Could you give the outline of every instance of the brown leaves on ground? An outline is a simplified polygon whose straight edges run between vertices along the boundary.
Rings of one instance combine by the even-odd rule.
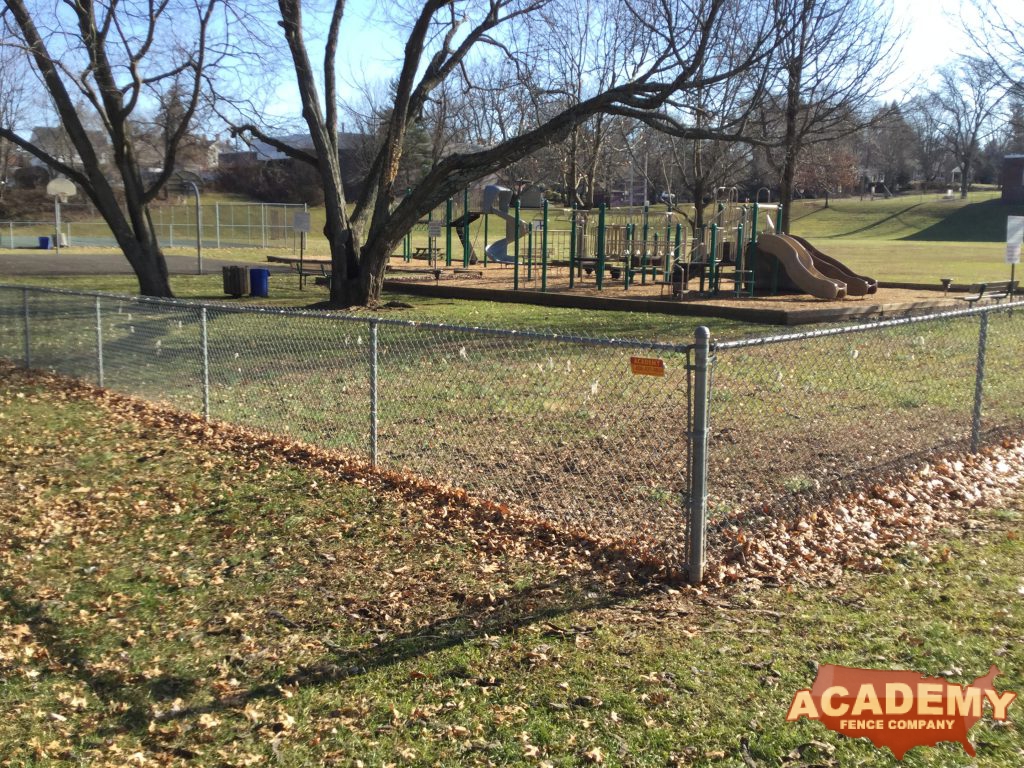
[[[911,546],[927,550],[944,529],[975,526],[969,510],[1005,503],[1024,494],[1024,442],[1006,440],[999,446],[990,447],[975,455],[936,459],[906,472],[901,477],[794,512],[767,504],[757,510],[733,514],[722,521],[710,542],[709,584],[782,584],[793,579],[835,581],[845,568],[869,572],[883,567],[883,558]],[[941,545],[931,556],[944,557]]]

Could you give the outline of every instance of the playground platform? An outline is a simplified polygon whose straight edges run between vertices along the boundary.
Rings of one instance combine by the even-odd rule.
[[[699,281],[693,278],[683,298],[673,298],[671,286],[649,279],[644,283],[639,277],[626,290],[621,279],[604,278],[602,290],[597,288],[593,275],[569,286],[567,269],[548,270],[546,290],[542,290],[542,277],[535,268],[529,276],[521,268],[518,289],[514,289],[512,268],[502,265],[475,266],[471,272],[456,272],[454,268],[443,269],[437,277],[419,270],[412,271],[393,264],[385,281],[386,290],[421,296],[497,301],[583,309],[648,312],[685,316],[715,317],[773,325],[802,325],[920,314],[938,310],[966,307],[957,297],[967,286],[953,286],[947,294],[940,285],[881,284],[877,293],[865,297],[828,301],[805,295],[735,296],[731,284],[726,282],[718,296],[704,296],[698,291]]]

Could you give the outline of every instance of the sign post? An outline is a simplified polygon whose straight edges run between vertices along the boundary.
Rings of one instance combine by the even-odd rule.
[[[299,284],[300,290],[303,290],[304,280],[304,249],[306,240],[306,236],[311,230],[311,217],[309,212],[305,210],[295,212],[293,219],[293,230],[300,233],[299,275]]]
[[[1024,243],[1024,216],[1009,216],[1007,223],[1007,232],[1006,261],[1011,267],[1010,279],[1011,281],[1011,298],[1015,292],[1015,287],[1013,284],[1015,277],[1015,266],[1020,263],[1021,257],[1022,243]]]
[[[437,268],[437,239],[441,236],[442,224],[441,220],[431,220],[428,221],[428,260],[431,266],[435,271],[435,280],[439,279],[439,274]]]
[[[57,177],[49,182],[46,189],[47,194],[53,196],[55,209],[55,243],[56,255],[60,256],[61,226],[61,202],[66,202],[67,198],[76,195],[76,190],[75,185],[71,181],[64,177]]]

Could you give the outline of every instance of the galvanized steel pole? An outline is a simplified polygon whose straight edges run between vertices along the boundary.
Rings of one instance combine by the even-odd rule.
[[[988,322],[989,312],[982,312],[980,318],[980,323],[978,349],[976,365],[976,375],[970,449],[972,453],[977,453],[980,445],[981,426],[987,343]]]
[[[376,319],[370,321],[369,381],[370,389],[370,457],[372,466],[376,466],[378,461],[378,323]]]
[[[103,347],[102,317],[101,304],[101,298],[96,295],[95,302],[95,326],[96,338],[97,360],[97,380],[98,386],[102,388],[104,385],[104,370]]]
[[[693,370],[693,421],[690,434],[691,452],[688,538],[689,542],[689,582],[693,585],[701,584],[704,572],[707,496],[709,385],[710,331],[706,326],[696,328]]]
[[[202,365],[202,382],[203,414],[206,421],[210,420],[209,376],[208,328],[207,323],[207,309],[204,305],[200,310],[201,351]]]
[[[23,298],[23,330],[24,352],[24,366],[26,369],[31,368],[32,359],[31,358],[31,339],[30,320],[29,297],[29,292],[28,288],[22,288]]]

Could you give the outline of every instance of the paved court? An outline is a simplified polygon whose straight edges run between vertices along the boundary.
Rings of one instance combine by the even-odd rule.
[[[26,249],[22,252],[10,252],[0,253],[0,275],[63,275],[134,274],[126,258],[118,252],[100,253],[80,252],[74,249],[62,249],[60,257],[53,251]],[[204,273],[218,273],[222,266],[236,265],[249,267],[257,266],[270,268],[273,273],[289,273],[291,268],[263,263],[223,260],[207,257],[204,253],[203,264]],[[170,274],[197,274],[197,258],[193,256],[167,255],[166,260]]]

